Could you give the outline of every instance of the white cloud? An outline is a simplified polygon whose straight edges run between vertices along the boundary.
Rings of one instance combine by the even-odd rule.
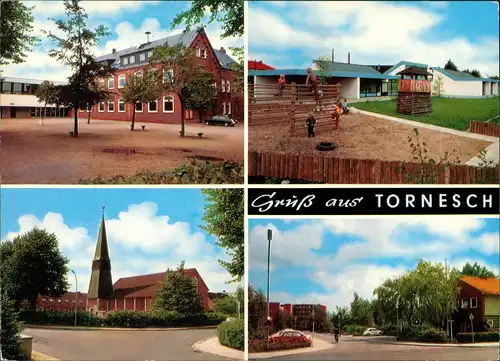
[[[423,9],[412,3],[360,2],[292,2],[278,14],[264,10],[260,6],[249,4],[249,23],[248,34],[250,46],[249,53],[252,59],[255,51],[262,53],[268,51],[271,55],[284,49],[292,49],[301,55],[306,54],[312,59],[325,54],[330,54],[333,46],[338,61],[344,61],[350,51],[352,62],[360,64],[394,64],[402,60],[426,63],[432,66],[443,65],[450,58],[454,60],[460,68],[477,68],[483,73],[490,75],[498,74],[498,34],[470,40],[457,35],[453,38],[442,39],[438,34],[432,36],[435,27],[448,19],[443,11],[447,3],[440,3],[429,9]],[[259,60],[267,61],[267,57]]]
[[[113,278],[115,282],[120,278],[145,274],[163,272],[170,268],[176,268],[184,259],[186,268],[196,268],[211,291],[217,292],[224,289],[231,293],[238,287],[236,283],[226,284],[232,278],[226,270],[219,265],[218,259],[228,260],[227,254],[209,242],[203,233],[191,229],[187,222],[172,222],[168,216],[158,214],[158,206],[150,201],[136,205],[130,205],[127,211],[120,212],[118,218],[106,220],[106,226]],[[78,290],[86,292],[89,284],[92,261],[96,245],[98,224],[92,230],[96,236],[91,236],[85,227],[72,227],[66,224],[62,215],[58,213],[49,212],[41,220],[32,215],[23,215],[18,219],[19,229],[15,232],[9,232],[5,239],[11,239],[36,227],[55,234],[58,238],[63,255],[70,259],[69,268],[75,270],[78,276]],[[71,286],[71,291],[75,289],[73,274],[68,274],[68,280]]]

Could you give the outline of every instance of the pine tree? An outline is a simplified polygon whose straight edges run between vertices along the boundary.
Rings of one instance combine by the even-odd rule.
[[[1,297],[0,308],[1,329],[0,332],[0,345],[1,349],[0,356],[1,360],[26,360],[22,349],[22,345],[20,337],[21,328],[18,322],[18,314],[14,311],[13,302],[3,293]]]
[[[203,307],[201,298],[199,294],[196,280],[185,274],[184,260],[176,270],[167,270],[163,284],[158,290],[154,307],[154,311],[173,311],[182,314],[198,314],[203,311]]]

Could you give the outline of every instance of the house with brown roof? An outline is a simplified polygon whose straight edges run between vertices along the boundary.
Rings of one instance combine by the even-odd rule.
[[[455,315],[454,319],[455,323],[454,327],[454,331],[459,332],[481,332],[488,328],[493,329],[500,329],[500,280],[497,278],[484,278],[469,276],[462,276],[460,280],[460,292],[458,302],[458,310]],[[471,327],[471,317],[472,321],[473,330]]]
[[[87,307],[90,312],[104,317],[108,312],[118,310],[127,310],[146,311],[151,308],[155,300],[157,291],[161,286],[165,277],[165,272],[121,278],[113,284],[111,273],[111,263],[108,248],[104,216],[102,217],[96,249],[92,266],[92,270],[87,297]],[[209,289],[196,269],[184,269],[185,274],[193,278],[196,282],[201,300],[205,309],[209,309],[211,304],[208,294]]]

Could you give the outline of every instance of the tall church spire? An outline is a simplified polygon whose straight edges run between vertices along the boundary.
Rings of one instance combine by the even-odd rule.
[[[95,298],[106,299],[112,297],[113,287],[111,272],[111,263],[109,255],[106,231],[105,225],[104,210],[105,207],[103,207],[102,217],[99,232],[94,258],[92,264],[92,270],[88,293],[87,298]]]

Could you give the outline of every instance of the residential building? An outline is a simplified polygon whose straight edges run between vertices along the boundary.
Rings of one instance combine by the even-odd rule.
[[[98,104],[91,112],[94,119],[132,121],[133,105],[125,103],[122,97],[122,91],[132,75],[141,72],[148,64],[154,48],[166,44],[172,45],[181,44],[192,49],[195,59],[195,64],[202,67],[206,71],[212,73],[214,80],[214,85],[218,90],[217,101],[213,108],[207,111],[205,117],[224,114],[243,122],[244,116],[244,101],[242,93],[235,91],[235,82],[238,74],[233,70],[233,66],[236,62],[227,54],[224,48],[217,50],[213,48],[207,35],[203,28],[194,30],[165,38],[146,42],[140,45],[121,50],[114,49],[111,53],[97,57],[97,61],[107,63],[117,69],[115,73],[106,79],[99,79],[101,86],[110,91],[114,96],[111,100]],[[136,103],[136,122],[154,122],[171,124],[181,122],[181,103],[177,95],[170,93],[164,93],[156,101],[146,104]],[[185,110],[185,122],[199,122],[199,117],[196,111],[190,110]],[[82,117],[87,113],[84,109],[80,111]],[[172,70],[164,69],[164,75]]]
[[[44,104],[39,102],[36,96],[34,95],[36,90],[43,80],[12,77],[0,77],[0,118],[29,118],[33,117],[40,118],[44,112],[47,118],[69,117],[69,109],[62,107],[58,107],[53,104],[47,104],[46,108]],[[53,81],[54,85],[64,85],[64,82]]]
[[[127,310],[146,311],[151,308],[155,301],[156,297],[157,291],[161,286],[165,277],[165,272],[128,277],[119,279],[116,283],[112,284],[111,263],[108,247],[105,224],[104,214],[101,221],[94,259],[92,263],[92,270],[87,297],[87,309],[91,312],[100,316],[106,316],[108,312],[116,310]],[[205,309],[209,309],[211,302],[208,295],[208,288],[203,280],[197,270],[193,268],[184,270],[185,274],[194,279],[197,285],[202,304]]]
[[[79,292],[67,292],[59,297],[39,296],[37,300],[36,307],[37,311],[54,311],[65,312],[74,311],[76,304],[78,311],[85,311],[87,303],[87,294]],[[29,304],[26,300],[22,305],[25,309],[29,309]]]
[[[497,278],[483,278],[468,276],[462,276],[460,280],[460,293],[458,301],[458,310],[453,318],[454,322],[454,333],[461,332],[469,332],[473,331],[478,332],[484,331],[488,327],[495,330],[500,329],[500,280]],[[471,314],[473,319],[471,321]]]
[[[320,308],[326,312],[327,309],[325,305],[317,304],[281,304],[278,302],[269,302],[270,314],[270,318],[271,316],[273,324],[275,323],[280,310],[286,312],[292,316],[294,320],[294,327],[298,329],[309,330],[312,326],[312,319],[316,310]]]
[[[248,70],[274,70],[276,69],[266,64],[261,61],[253,60],[248,60],[247,65],[248,63]]]

